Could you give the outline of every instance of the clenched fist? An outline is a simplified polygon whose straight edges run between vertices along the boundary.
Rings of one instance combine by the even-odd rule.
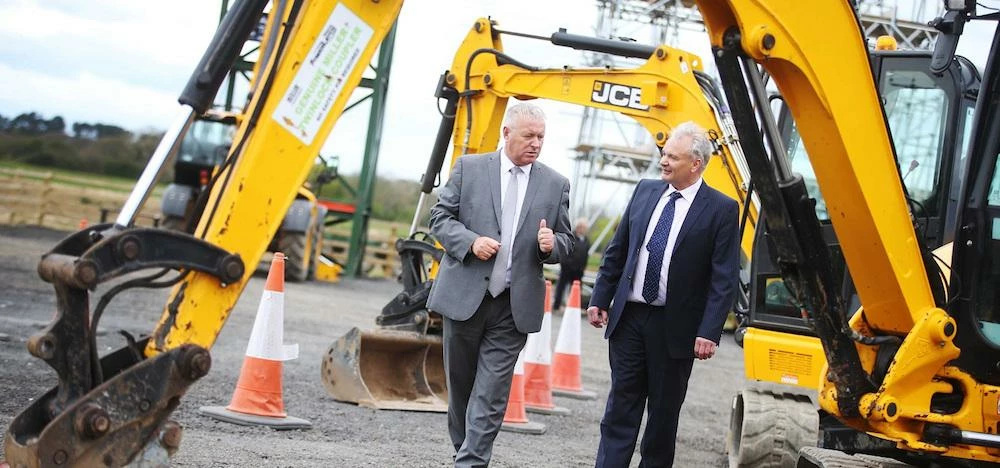
[[[589,323],[593,326],[597,328],[602,328],[608,324],[608,315],[607,310],[594,306],[592,306],[587,309]]]
[[[710,340],[701,337],[697,337],[695,343],[695,347],[694,351],[697,358],[702,360],[709,359],[714,356],[716,349],[716,343]]]
[[[537,237],[540,251],[544,253],[549,253],[553,250],[554,244],[554,235],[552,230],[546,227],[546,219],[541,219]]]
[[[486,236],[481,236],[475,240],[472,246],[472,252],[479,259],[484,261],[489,259],[499,251],[500,247],[500,243],[494,239]]]

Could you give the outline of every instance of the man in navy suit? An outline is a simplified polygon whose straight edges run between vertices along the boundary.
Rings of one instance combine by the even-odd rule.
[[[723,325],[734,299],[739,267],[738,203],[704,183],[702,177],[713,149],[704,129],[689,121],[677,126],[664,146],[660,163],[662,180],[640,180],[603,258],[593,290],[587,317],[594,327],[606,326],[612,382],[601,430],[601,439],[596,461],[596,467],[628,467],[634,450],[644,410],[648,403],[648,417],[640,449],[642,467],[670,467],[673,463],[678,419],[694,359],[711,359],[721,338]]]

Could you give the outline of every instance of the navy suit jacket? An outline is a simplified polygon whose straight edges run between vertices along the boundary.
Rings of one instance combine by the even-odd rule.
[[[738,203],[704,182],[692,201],[675,243],[670,263],[664,311],[669,316],[663,335],[668,344],[671,359],[693,358],[695,337],[702,337],[719,343],[725,320],[734,302],[739,272]],[[590,304],[609,311],[609,319],[604,338],[611,338],[633,287],[636,266],[653,210],[669,184],[659,179],[644,179],[639,182],[604,255],[592,293]]]

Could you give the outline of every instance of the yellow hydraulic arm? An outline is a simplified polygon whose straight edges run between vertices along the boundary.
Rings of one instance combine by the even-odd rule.
[[[402,1],[345,0],[332,2],[305,2],[298,12],[272,12],[272,17],[295,14],[290,28],[282,25],[281,34],[288,35],[281,49],[274,52],[259,77],[247,109],[257,113],[255,122],[248,115],[234,137],[233,149],[219,179],[209,198],[206,211],[196,231],[206,241],[240,255],[246,265],[255,267],[309,172],[318,153],[379,45],[398,15]],[[175,287],[158,326],[147,346],[147,354],[154,354],[188,342],[210,348],[254,269],[249,267],[239,284],[220,285],[218,279],[196,272]]]
[[[55,369],[60,379],[57,387],[35,401],[12,421],[5,438],[4,454],[11,466],[112,466],[157,464],[178,449],[181,427],[167,420],[188,387],[208,372],[211,360],[208,352],[308,174],[319,151],[377,49],[399,15],[402,0],[327,0],[323,1],[241,0],[229,11],[180,99],[186,110],[159,145],[115,223],[91,227],[70,236],[42,258],[38,273],[56,287],[58,309],[51,324],[29,340],[29,351]],[[265,28],[265,40],[251,85],[253,93],[241,116],[230,153],[218,173],[194,236],[158,229],[134,228],[135,215],[148,196],[163,165],[196,114],[207,112],[221,83],[268,3],[273,4]],[[107,294],[138,285],[153,287],[174,286],[154,334],[99,359],[94,336],[104,301],[90,315],[89,292],[105,281],[145,269],[160,269],[160,273],[123,282]],[[181,275],[167,280],[158,279],[171,270],[180,270]]]
[[[865,45],[850,1],[812,2],[808,9],[793,1],[762,2],[750,0],[698,1],[712,43],[722,79],[761,202],[768,229],[776,243],[778,262],[786,283],[809,312],[830,364],[819,395],[822,408],[855,428],[895,442],[900,449],[968,459],[1000,461],[1000,451],[983,442],[1000,421],[996,410],[999,388],[977,382],[966,372],[948,364],[961,352],[954,344],[956,321],[935,303],[912,224]],[[795,191],[802,181],[781,165],[780,154],[769,162],[749,103],[752,94],[761,105],[758,64],[769,74],[784,97],[808,151],[837,236],[864,309],[849,325],[833,279],[823,241],[817,235],[814,210],[803,190]],[[898,337],[901,342],[882,380],[875,383],[872,371],[881,341],[873,338]],[[961,405],[946,412],[933,407],[931,401],[935,393],[960,396]],[[963,438],[939,436],[952,430],[963,430]]]
[[[709,130],[723,164],[710,164],[704,177],[710,184],[740,202],[744,209],[748,198],[748,174],[739,144],[727,115],[714,105],[699,82],[703,64],[701,58],[688,52],[663,45],[657,47],[635,46],[626,52],[648,60],[637,68],[581,68],[537,69],[521,63],[504,54],[500,37],[503,33],[489,19],[481,18],[476,21],[457,51],[450,70],[443,77],[444,85],[454,89],[459,96],[454,121],[452,164],[458,156],[493,151],[499,139],[502,120],[509,98],[527,99],[542,98],[621,113],[634,119],[647,129],[659,147],[665,144],[672,128],[685,121],[694,121]],[[561,31],[553,35],[553,43],[579,48],[600,47],[605,44],[635,44],[574,36]],[[747,226],[741,242],[749,259],[756,217],[756,207],[751,203]]]

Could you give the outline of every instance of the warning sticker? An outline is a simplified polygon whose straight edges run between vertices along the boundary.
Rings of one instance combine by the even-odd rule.
[[[272,118],[307,145],[311,145],[317,132],[344,86],[348,77],[355,68],[368,42],[373,34],[373,29],[353,12],[342,4],[338,4],[331,14],[274,113]]]

